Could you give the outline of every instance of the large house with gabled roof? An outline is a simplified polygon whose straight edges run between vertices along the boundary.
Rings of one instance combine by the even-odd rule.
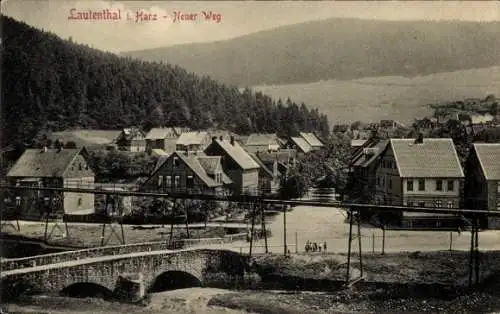
[[[474,143],[469,156],[466,162],[465,202],[468,208],[495,211],[500,211],[500,143]],[[500,222],[496,219],[489,218],[488,227],[500,227]]]
[[[10,185],[21,186],[61,188],[65,187],[94,189],[95,175],[87,161],[85,148],[75,149],[54,149],[43,148],[39,149],[27,149],[7,173],[7,179]],[[73,192],[54,193],[50,191],[36,190],[27,190],[17,193],[12,199],[8,200],[9,205],[15,206],[20,209],[21,215],[33,218],[41,218],[44,214],[45,208],[50,206],[55,214],[89,214],[94,213],[94,194]]]
[[[379,158],[376,174],[376,189],[375,198],[377,203],[392,205],[397,205],[423,207],[438,207],[457,208],[461,207],[461,186],[463,185],[464,175],[453,141],[449,138],[420,138],[416,139],[391,139]]]
[[[149,191],[157,191],[175,193],[181,193],[221,195],[225,193],[224,189],[232,183],[231,179],[225,174],[222,168],[220,156],[208,156],[202,153],[192,154],[180,152],[174,152],[163,160],[161,164],[157,166],[150,177],[143,185],[143,189]]]
[[[232,192],[235,194],[245,193],[252,194],[259,194],[259,164],[237,143],[233,137],[228,141],[218,139],[214,136],[211,142],[205,150],[205,153],[210,156],[221,156],[221,164],[224,172],[228,175],[232,182]]]
[[[178,139],[176,143],[176,150],[184,152],[202,152],[205,148],[210,142],[210,138],[207,131],[189,131],[187,132],[183,132]]]

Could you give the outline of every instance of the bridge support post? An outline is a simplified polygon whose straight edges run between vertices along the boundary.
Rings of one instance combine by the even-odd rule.
[[[265,220],[265,207],[263,203],[261,203],[263,202],[259,203],[260,207],[261,217],[261,231],[263,234],[265,242],[265,252],[267,255],[268,251],[268,245],[267,232]]]
[[[347,262],[347,266],[345,284],[347,287],[363,279],[362,249],[361,228],[361,218],[360,211],[351,209],[349,211],[349,228],[348,247]],[[360,275],[358,278],[351,281],[350,274],[351,269],[352,241],[358,238],[359,258],[359,267]],[[357,231],[357,235],[353,236],[353,227],[355,216],[356,216]]]
[[[475,277],[475,284],[478,284],[480,280],[480,269],[479,265],[480,259],[479,244],[478,242],[479,238],[478,233],[479,235],[479,224],[477,216],[472,217],[471,232],[471,244],[470,248],[469,269],[469,287],[473,286],[473,277]]]
[[[120,241],[120,244],[125,244],[125,238],[123,226],[123,219],[116,216],[120,214],[117,211],[117,203],[115,199],[112,199],[111,195],[107,194],[106,196],[105,209],[105,213],[106,213],[105,217],[106,221],[103,223],[101,237],[101,246],[106,246],[113,235]],[[114,222],[118,222],[120,226],[121,232],[120,236],[113,225]],[[110,232],[109,236],[105,239],[105,229],[109,223]],[[112,211],[108,214],[108,206],[111,201],[112,205]]]
[[[184,199],[183,202],[184,211],[185,219],[186,234],[188,239],[190,238],[189,226],[188,211],[188,206],[185,204],[189,201],[186,199]]]
[[[171,218],[170,230],[169,241],[169,246],[172,246],[173,236],[174,226],[174,222],[175,212],[177,205],[177,199],[174,198],[173,200],[173,204],[172,206],[170,218]]]
[[[58,218],[61,218],[57,212],[58,209],[63,207],[58,206],[60,205],[61,198],[58,197],[55,192],[50,194],[50,200],[48,205],[44,204],[45,208],[45,222],[44,241],[47,242],[50,240],[55,230],[58,229],[62,234],[66,233],[66,237],[69,237],[67,222],[63,220],[65,224],[65,228],[66,232],[63,230],[59,224]],[[55,218],[54,224],[48,233],[48,226],[50,222],[50,218]],[[64,217],[64,215],[61,216]]]
[[[253,204],[252,216],[251,229],[250,234],[250,238],[249,255],[251,258],[252,254],[253,244],[254,236],[255,217],[256,215],[256,203]]]
[[[287,256],[288,249],[287,248],[287,239],[286,234],[287,230],[286,226],[286,217],[287,207],[285,204],[283,207],[283,226],[284,230],[283,234],[284,248],[284,255]]]

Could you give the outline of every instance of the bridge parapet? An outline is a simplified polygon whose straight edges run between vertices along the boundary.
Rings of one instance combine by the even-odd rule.
[[[22,258],[8,259],[2,259],[0,262],[0,269],[3,271],[26,268],[58,263],[69,261],[108,255],[118,255],[139,252],[146,252],[171,249],[175,249],[199,247],[216,244],[225,245],[223,244],[246,239],[246,233],[229,235],[219,238],[211,238],[185,239],[171,242],[165,241],[160,241],[120,245],[101,247],[47,254],[40,255]]]

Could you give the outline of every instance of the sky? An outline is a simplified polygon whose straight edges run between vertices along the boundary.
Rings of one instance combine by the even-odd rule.
[[[345,1],[163,1],[107,1],[97,0],[91,1],[51,0],[3,0],[1,4],[1,13],[43,30],[52,32],[65,39],[71,37],[74,42],[87,44],[94,48],[115,52],[146,49],[187,43],[216,41],[228,39],[263,30],[270,29],[285,25],[336,17],[387,20],[455,20],[478,21],[500,21],[500,1],[472,1],[468,2],[436,1],[371,1],[367,2]],[[111,12],[120,12],[120,20],[113,21],[68,19],[71,15],[76,16],[77,12],[100,11],[107,9]],[[136,21],[137,12],[156,15],[157,21]],[[174,12],[185,14],[197,14],[193,20],[173,20],[179,15]],[[207,20],[203,12],[221,17],[218,23],[216,18]]]

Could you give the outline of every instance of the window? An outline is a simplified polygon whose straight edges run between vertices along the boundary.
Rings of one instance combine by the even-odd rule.
[[[453,208],[454,206],[452,201],[448,201],[447,206],[449,208]]]
[[[418,206],[421,207],[425,207],[425,202],[421,201],[419,203],[418,201]]]
[[[83,203],[81,196],[79,199],[78,197],[78,206],[82,206],[82,202]]]
[[[443,187],[443,183],[442,180],[436,180],[436,191],[442,191]]]
[[[179,187],[180,183],[180,176],[175,176],[174,183],[175,187]]]
[[[176,167],[180,164],[179,163],[178,157],[174,157],[173,159],[173,163],[174,167]]]
[[[163,176],[159,175],[161,176],[158,176],[158,186],[161,187],[163,182]]]
[[[442,207],[442,201],[440,200],[436,200],[435,203],[435,207]]]
[[[410,201],[408,201],[408,205],[409,207],[413,207],[415,205],[414,202]]]
[[[413,180],[409,179],[407,181],[407,191],[413,191]]]
[[[16,198],[16,206],[21,206],[21,198],[22,197],[18,196]]]
[[[425,180],[423,179],[419,179],[418,181],[419,191],[425,191]]]
[[[187,188],[191,188],[194,187],[194,180],[193,176],[187,176],[186,182],[186,186]]]
[[[82,171],[82,164],[79,164],[78,167],[79,171]]]
[[[447,185],[447,190],[449,191],[453,191],[454,189],[454,181],[452,180],[448,180]]]
[[[388,178],[388,185],[389,189],[392,189],[392,179],[390,178]]]
[[[165,183],[166,187],[171,187],[172,183],[171,176],[166,176],[165,179]]]

